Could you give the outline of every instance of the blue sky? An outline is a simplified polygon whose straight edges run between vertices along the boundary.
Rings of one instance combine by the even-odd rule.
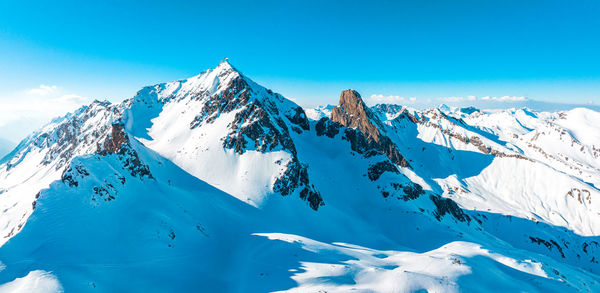
[[[35,1],[28,1],[1,1],[0,6],[0,104],[6,109],[21,109],[19,102],[54,105],[56,112],[94,98],[116,101],[133,96],[138,89],[145,85],[188,77],[215,66],[226,56],[230,57],[232,64],[256,81],[306,106],[336,102],[341,89],[354,87],[370,100],[435,103],[446,97],[512,97],[563,103],[600,104],[600,1],[226,1]]]

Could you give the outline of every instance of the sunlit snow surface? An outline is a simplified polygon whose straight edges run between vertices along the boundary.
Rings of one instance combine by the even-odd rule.
[[[413,167],[384,173],[375,182],[366,176],[370,166],[387,158],[381,155],[366,157],[353,151],[341,133],[332,138],[315,134],[316,121],[331,114],[331,105],[307,111],[310,131],[290,132],[299,160],[307,165],[311,185],[322,194],[325,204],[315,212],[296,193],[284,196],[273,192],[273,185],[293,155],[281,147],[263,153],[249,149],[241,154],[222,146],[237,110],[218,114],[213,122],[190,128],[190,124],[205,106],[207,96],[221,93],[241,73],[224,63],[193,78],[146,87],[135,97],[118,105],[97,102],[49,125],[27,138],[0,166],[0,270],[0,292],[162,292],[484,292],[600,292],[599,259],[600,223],[600,164],[596,150],[600,150],[600,118],[597,112],[581,109],[557,113],[539,113],[524,109],[493,111],[466,111],[445,107],[424,111],[398,107],[375,111],[385,126],[382,130],[392,140]],[[134,149],[153,176],[133,176],[116,155],[96,155],[96,146],[118,118],[124,124]],[[289,113],[297,105],[248,80],[257,101],[274,104],[279,114]],[[448,213],[441,215],[429,196],[451,197],[464,209],[470,220],[463,223]],[[382,194],[393,184],[419,183],[426,193],[410,201]],[[60,180],[68,165],[90,173],[77,179],[77,186],[69,186]],[[67,142],[77,141],[76,147],[61,149],[55,142],[61,131],[77,129]],[[500,155],[490,155],[471,141],[475,139]],[[114,198],[108,201],[95,190],[103,186]],[[69,151],[70,157],[49,151]],[[407,113],[421,122],[413,123]]]
[[[50,273],[42,271],[32,271],[22,278],[18,278],[10,282],[0,285],[0,293],[22,293],[35,292],[44,293],[63,292],[62,288],[55,276]]]
[[[437,249],[421,253],[405,251],[381,251],[344,243],[327,244],[298,236],[278,233],[261,233],[257,235],[294,244],[321,257],[324,262],[302,261],[300,269],[291,269],[294,274],[293,278],[300,286],[286,291],[293,292],[315,292],[321,290],[328,292],[368,291],[389,292],[427,290],[429,292],[458,292],[465,289],[484,290],[494,283],[499,283],[498,278],[514,279],[509,283],[495,289],[532,291],[537,290],[528,283],[532,280],[542,280],[548,277],[541,264],[528,259],[518,260],[506,257],[489,251],[474,243],[458,241],[449,243]],[[489,267],[503,267],[504,273],[493,272]],[[460,278],[472,279],[459,287],[458,283]],[[520,275],[525,279],[516,278],[509,274]]]

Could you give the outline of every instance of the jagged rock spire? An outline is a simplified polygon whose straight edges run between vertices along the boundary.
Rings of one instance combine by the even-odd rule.
[[[381,134],[376,124],[381,124],[378,119],[366,105],[358,92],[352,89],[343,90],[340,96],[339,105],[332,109],[331,118],[333,121],[337,122],[346,127],[353,128],[357,128],[367,136],[377,142],[380,140]]]
[[[354,144],[353,149],[358,150],[371,149],[375,149],[384,154],[394,163],[403,167],[408,167],[409,165],[390,138],[383,134],[384,126],[374,113],[368,108],[357,91],[349,89],[341,92],[339,105],[333,108],[331,115],[331,120],[349,128],[358,129],[362,135],[367,140],[350,140]]]

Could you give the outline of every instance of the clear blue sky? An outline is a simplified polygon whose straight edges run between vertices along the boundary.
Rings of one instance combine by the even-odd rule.
[[[365,96],[375,95],[426,98],[457,96],[525,96],[532,99],[554,102],[588,103],[600,101],[600,1],[260,1],[33,1],[2,1],[0,5],[0,102],[41,85],[56,86],[65,94],[117,101],[131,96],[144,85],[188,77],[215,66],[224,56],[229,56],[233,65],[258,82],[305,105],[335,103],[341,88],[356,88]]]

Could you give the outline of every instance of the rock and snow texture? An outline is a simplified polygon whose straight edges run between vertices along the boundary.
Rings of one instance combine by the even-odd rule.
[[[600,292],[600,113],[582,109],[556,113],[539,113],[526,109],[495,111],[444,107],[422,111],[395,105],[367,107],[355,90],[342,91],[339,105],[306,110],[246,77],[227,62],[191,78],[145,87],[134,97],[119,104],[96,102],[45,126],[20,143],[10,155],[0,161],[0,292],[121,292],[128,291],[177,292],[350,292],[476,292],[494,290],[509,292]]]
[[[192,78],[145,88],[129,103],[131,107],[127,112],[132,121],[128,126],[132,133],[141,135],[143,144],[169,159],[194,176],[254,206],[261,206],[267,194],[277,191],[285,195],[295,193],[307,200],[314,210],[322,205],[322,199],[316,190],[312,187],[291,135],[309,130],[308,120],[302,108],[281,96],[255,83],[238,72],[227,62],[223,62],[217,67]],[[145,117],[141,125],[137,117],[138,107]]]

